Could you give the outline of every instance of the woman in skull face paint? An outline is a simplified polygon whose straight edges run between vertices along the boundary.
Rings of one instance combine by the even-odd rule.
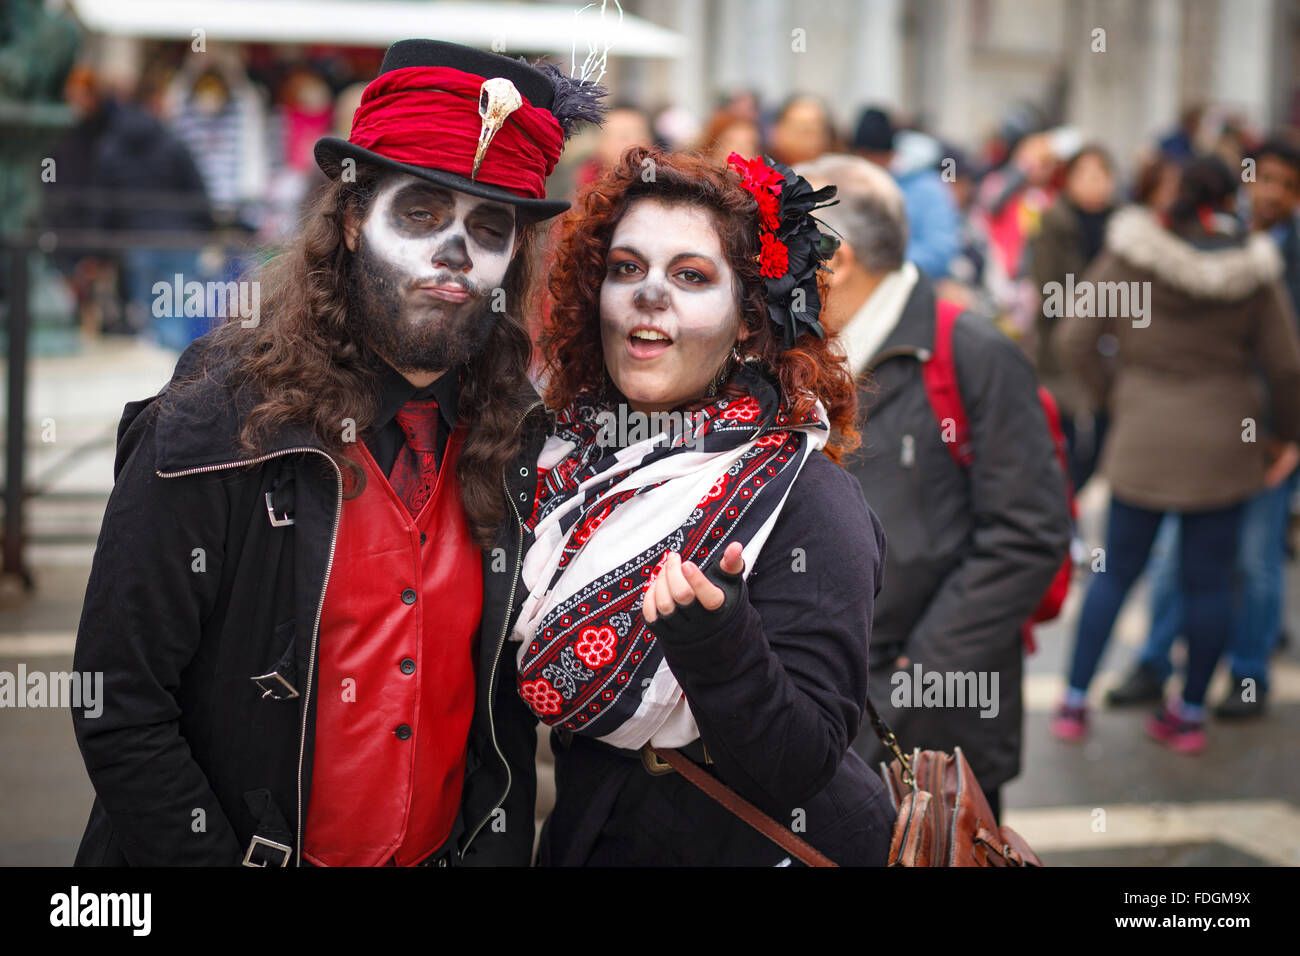
[[[552,728],[558,798],[541,836],[542,865],[781,865],[788,855],[677,774],[651,773],[655,748],[676,748],[837,862],[854,866],[885,863],[894,814],[881,782],[848,747],[861,724],[873,599],[880,582],[885,539],[856,482],[836,462],[857,444],[854,384],[820,325],[811,189],[789,171],[733,156],[733,169],[717,169],[697,156],[634,148],[586,193],[562,230],[550,283],[552,306],[542,345],[558,427],[539,455],[537,503],[524,520],[523,604],[514,623],[520,696]],[[776,238],[782,205],[757,193],[785,174],[786,217]],[[807,301],[806,320],[785,306]],[[627,426],[610,442],[609,421]]]

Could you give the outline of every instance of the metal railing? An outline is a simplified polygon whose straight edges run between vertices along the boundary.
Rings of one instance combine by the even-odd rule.
[[[6,432],[3,540],[1,574],[21,578],[25,590],[33,590],[34,580],[25,559],[25,508],[28,500],[45,492],[27,486],[23,479],[26,461],[26,389],[28,380],[29,336],[31,330],[29,262],[34,250],[48,255],[58,251],[117,253],[140,249],[159,250],[196,250],[219,246],[227,256],[251,250],[250,237],[245,230],[230,229],[205,232],[156,231],[109,231],[89,229],[37,229],[0,235],[0,249],[8,263],[8,280],[5,287],[7,344]],[[66,468],[70,462],[66,457],[57,466]]]

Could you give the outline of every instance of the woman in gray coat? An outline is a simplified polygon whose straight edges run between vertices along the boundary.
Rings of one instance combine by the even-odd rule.
[[[1169,511],[1182,516],[1181,586],[1187,610],[1188,673],[1181,703],[1167,706],[1147,724],[1150,736],[1180,752],[1199,753],[1206,745],[1202,719],[1205,691],[1232,627],[1232,571],[1242,502],[1263,487],[1270,462],[1258,423],[1268,410],[1271,432],[1285,443],[1300,438],[1300,343],[1281,277],[1283,265],[1272,241],[1262,235],[1244,239],[1232,209],[1237,181],[1219,159],[1202,156],[1184,170],[1179,197],[1166,220],[1139,208],[1124,209],[1111,219],[1104,253],[1060,304],[1065,312],[1054,337],[1063,364],[1095,406],[1112,418],[1100,469],[1113,487],[1103,572],[1094,577],[1081,613],[1066,698],[1052,726],[1056,736],[1074,741],[1086,736],[1085,696],[1125,596],[1145,565],[1161,518]],[[1258,384],[1261,371],[1269,389],[1267,410]]]

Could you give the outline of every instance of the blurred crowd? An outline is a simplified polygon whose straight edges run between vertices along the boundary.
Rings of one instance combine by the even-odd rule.
[[[364,85],[359,79],[374,74],[376,51],[327,49],[290,62],[279,60],[268,47],[251,46],[242,56],[182,55],[164,47],[130,89],[98,75],[89,66],[77,66],[68,78],[64,95],[77,116],[76,125],[52,152],[57,174],[43,194],[46,225],[57,230],[87,230],[126,239],[132,248],[113,250],[73,248],[59,254],[57,263],[71,284],[83,332],[149,335],[177,350],[209,329],[218,316],[154,316],[150,308],[153,282],[179,274],[202,281],[233,279],[247,269],[252,250],[270,248],[294,228],[303,199],[323,180],[311,150],[318,137],[335,133],[346,137]]]
[[[697,149],[721,164],[732,151],[749,157],[764,152],[792,166],[834,152],[853,152],[889,170],[904,193],[909,233],[907,256],[955,301],[979,306],[1032,351],[1039,339],[1039,289],[1048,275],[1085,265],[1098,249],[1108,212],[1128,199],[1161,209],[1172,201],[1179,164],[1200,149],[1214,152],[1235,169],[1258,139],[1230,114],[1196,107],[1126,170],[1102,143],[1086,142],[1075,129],[1055,126],[1031,104],[1016,104],[981,144],[955,144],[887,105],[864,108],[852,128],[837,127],[826,104],[814,95],[794,94],[781,104],[766,104],[744,89],[726,97],[712,114],[701,119],[674,105],[650,112],[621,99],[613,103],[604,128],[568,150],[555,176],[570,196],[612,165],[628,146],[656,144],[675,149]],[[45,222],[52,228],[160,235],[220,229],[249,237],[245,249],[267,249],[293,231],[303,200],[323,179],[312,158],[312,145],[322,134],[346,137],[366,78],[376,68],[376,51],[324,48],[284,61],[270,47],[250,45],[237,56],[188,56],[163,45],[132,89],[107,83],[85,65],[73,70],[65,90],[78,122],[53,152],[59,176],[44,192]],[[202,259],[192,240],[110,256],[65,254],[59,260],[73,287],[84,331],[135,334],[148,331],[178,349],[208,328],[213,317],[180,329],[159,329],[148,313],[145,280],[155,273],[227,278],[249,263],[228,264],[214,253]]]

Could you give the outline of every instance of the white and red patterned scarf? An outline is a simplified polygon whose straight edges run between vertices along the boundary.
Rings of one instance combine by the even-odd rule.
[[[535,537],[523,561],[522,580],[528,592],[511,638],[521,642],[517,657],[519,693],[541,721],[624,748],[684,745],[700,736],[681,689],[667,666],[659,641],[641,617],[643,593],[670,549],[706,569],[732,540],[742,541],[747,576],[807,457],[825,444],[830,429],[822,406],[804,420],[792,421],[774,386],[749,366],[741,366],[733,380],[749,392],[742,398],[717,400],[696,415],[692,431],[673,430],[621,448],[603,447],[599,441],[601,406],[583,400],[559,414],[557,433],[546,442],[537,462],[544,481],[527,525]]]

